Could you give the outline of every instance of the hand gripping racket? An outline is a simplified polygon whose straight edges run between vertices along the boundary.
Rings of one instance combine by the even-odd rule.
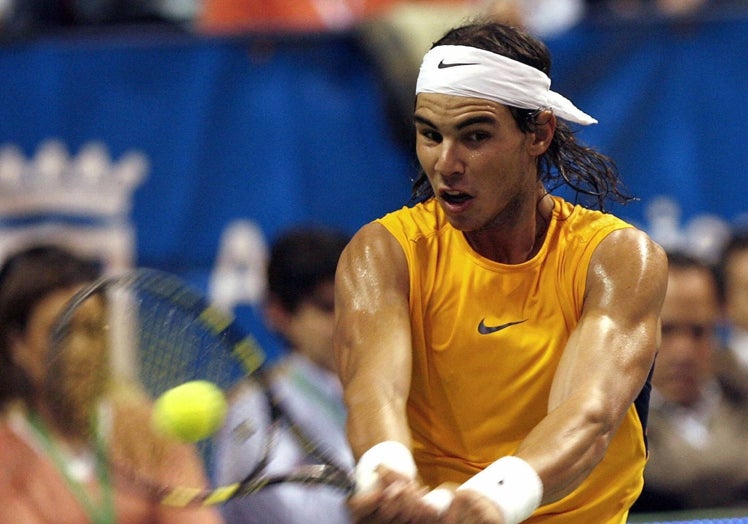
[[[326,485],[350,494],[354,486],[349,470],[336,463],[332,454],[306,436],[268,386],[263,352],[253,337],[242,332],[233,317],[211,306],[205,297],[173,274],[150,269],[139,269],[116,276],[104,277],[77,293],[66,305],[53,327],[47,369],[47,394],[59,419],[90,440],[92,449],[104,446],[106,461],[114,481],[142,490],[162,503],[170,506],[214,505],[286,482]],[[242,480],[220,485],[210,479],[216,460],[215,442],[209,437],[194,443],[185,443],[158,432],[150,420],[155,399],[171,388],[193,380],[209,381],[218,386],[230,401],[243,397],[243,408],[230,411],[221,432],[229,432],[241,445]],[[288,427],[316,463],[273,476],[265,472],[280,428]]]

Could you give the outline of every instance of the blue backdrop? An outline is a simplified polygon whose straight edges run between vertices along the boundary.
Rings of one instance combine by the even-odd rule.
[[[412,154],[394,140],[386,117],[384,94],[373,66],[352,34],[333,34],[306,38],[260,35],[225,40],[150,30],[48,37],[0,46],[0,144],[16,144],[29,157],[46,138],[61,138],[73,153],[90,141],[102,141],[116,158],[133,149],[146,153],[150,166],[147,177],[135,192],[129,220],[134,224],[137,263],[182,272],[204,285],[217,257],[221,232],[235,219],[252,219],[270,241],[281,228],[303,221],[338,225],[351,233],[366,222],[407,202],[414,167]],[[656,21],[609,24],[586,23],[548,42],[554,57],[553,86],[601,122],[579,132],[582,139],[615,157],[630,191],[642,200],[616,212],[646,226],[645,205],[658,195],[671,195],[681,207],[683,223],[701,214],[712,214],[732,222],[748,211],[743,171],[748,161],[742,125],[748,121],[748,19],[710,19],[687,24]]]
[[[588,112],[598,117],[600,123],[583,130],[580,135],[615,158],[630,189],[642,199],[642,203],[622,212],[637,220],[643,219],[644,204],[654,195],[669,194],[679,201],[686,219],[701,213],[712,213],[731,221],[748,211],[743,171],[748,155],[744,139],[730,130],[734,123],[744,121],[748,113],[744,100],[748,92],[748,19],[708,19],[691,23],[671,23],[655,20],[605,25],[584,25],[549,44],[555,56],[555,82]]]

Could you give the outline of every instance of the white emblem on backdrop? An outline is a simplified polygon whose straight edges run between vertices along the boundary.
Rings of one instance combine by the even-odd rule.
[[[224,310],[231,311],[239,304],[254,306],[258,305],[264,297],[266,289],[266,271],[268,255],[268,247],[261,229],[256,223],[250,220],[237,220],[226,226],[221,236],[219,251],[210,279],[209,294],[213,303]]]
[[[713,214],[700,214],[693,217],[687,223],[682,221],[680,206],[674,198],[667,196],[659,196],[650,200],[645,211],[647,222],[643,229],[666,250],[676,250],[686,252],[709,263],[716,263],[723,247],[730,235],[731,227],[729,222]]]
[[[116,160],[112,159],[106,146],[100,142],[88,142],[73,156],[62,141],[50,139],[40,144],[33,156],[27,158],[15,144],[6,144],[0,147],[0,253],[0,259],[28,244],[46,242],[62,243],[101,259],[108,271],[117,271],[131,267],[135,258],[135,233],[130,218],[133,193],[145,178],[149,164],[143,153],[130,151]]]

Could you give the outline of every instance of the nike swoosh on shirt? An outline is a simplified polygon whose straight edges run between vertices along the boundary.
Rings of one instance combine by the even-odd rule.
[[[478,63],[445,63],[442,59],[437,66],[438,69],[442,69],[446,68],[462,66],[473,65],[478,65]]]
[[[484,324],[485,319],[482,319],[478,326],[478,332],[483,335],[494,333],[514,325],[523,323],[528,320],[526,319],[519,321],[515,321],[502,324],[495,326],[488,326]]]

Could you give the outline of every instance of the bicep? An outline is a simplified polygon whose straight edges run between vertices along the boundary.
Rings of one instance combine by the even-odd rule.
[[[588,271],[586,292],[582,315],[579,323],[568,341],[555,378],[549,402],[549,410],[578,395],[588,401],[596,402],[601,412],[611,414],[613,424],[620,419],[641,389],[654,359],[659,340],[659,317],[667,280],[667,264],[664,252],[642,232],[634,229],[625,229],[611,233],[598,247],[592,258]]]
[[[407,263],[402,249],[393,236],[380,224],[372,223],[364,227],[355,235],[341,256],[335,280],[335,328],[334,345],[339,375],[344,388],[344,394],[349,413],[349,438],[357,455],[373,443],[383,440],[406,440],[405,407],[410,386],[411,360],[411,338],[408,296],[409,282]]]

